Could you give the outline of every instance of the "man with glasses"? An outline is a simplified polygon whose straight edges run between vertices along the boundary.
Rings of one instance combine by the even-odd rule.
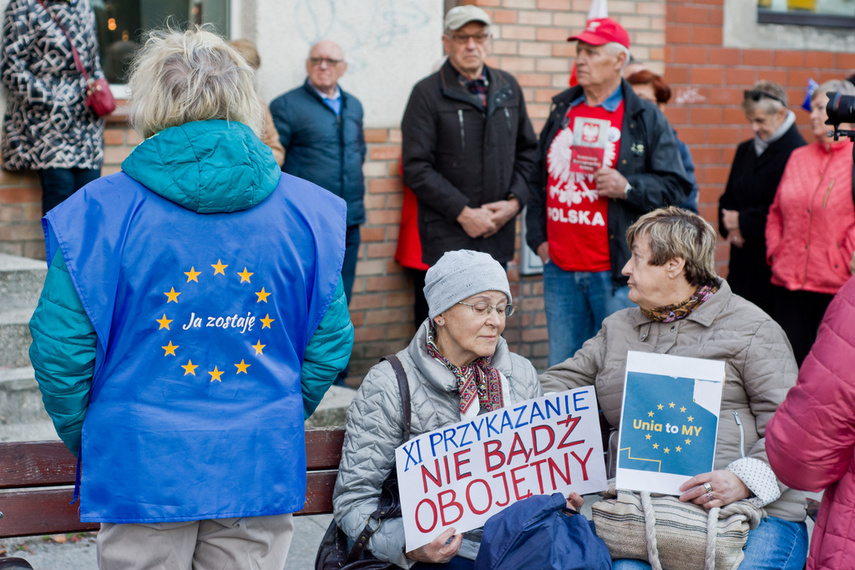
[[[555,365],[570,357],[600,329],[603,319],[616,311],[631,306],[628,279],[621,271],[631,256],[625,237],[627,228],[643,214],[663,206],[681,204],[692,189],[682,165],[672,128],[656,106],[639,98],[621,73],[628,60],[630,41],[627,31],[613,19],[591,19],[583,32],[567,39],[577,42],[576,69],[578,84],[554,97],[552,111],[541,133],[537,159],[530,183],[531,198],[526,217],[526,241],[544,262],[544,295],[549,341],[549,365]]]
[[[414,87],[402,121],[403,180],[418,197],[419,230],[424,262],[433,266],[446,251],[466,249],[487,253],[505,266],[513,257],[515,246],[515,218],[529,197],[526,180],[534,160],[536,141],[520,87],[510,74],[484,65],[491,48],[490,17],[475,5],[453,7],[446,15],[442,41],[448,59],[439,71],[425,78]]]
[[[270,110],[282,144],[286,151],[283,171],[310,181],[344,199],[347,204],[346,250],[342,270],[342,278],[348,303],[351,298],[360,239],[359,226],[366,219],[363,201],[364,183],[362,167],[367,152],[363,130],[363,109],[359,99],[339,88],[338,81],[345,73],[347,66],[342,48],[332,41],[321,41],[311,47],[306,63],[307,78],[303,85],[280,96],[271,103]]]

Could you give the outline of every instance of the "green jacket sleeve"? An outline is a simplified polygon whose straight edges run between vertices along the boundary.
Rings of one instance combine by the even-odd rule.
[[[354,339],[354,330],[350,318],[342,281],[340,278],[332,301],[319,326],[307,345],[302,368],[302,392],[305,418],[308,418],[314,412],[324,395],[340,372],[346,368],[350,358]]]
[[[84,310],[67,269],[62,255],[58,252],[52,261],[38,305],[29,325],[33,341],[29,350],[30,359],[39,385],[46,410],[53,422],[58,435],[76,457],[79,453],[82,426],[88,405],[97,347],[97,338],[94,328]]]

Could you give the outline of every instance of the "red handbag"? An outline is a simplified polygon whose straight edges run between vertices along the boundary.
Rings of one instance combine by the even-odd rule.
[[[87,92],[86,104],[100,117],[108,115],[114,111],[116,107],[116,102],[112,94],[108,83],[106,79],[100,78],[94,81],[87,78],[87,85],[86,94]]]
[[[110,114],[116,109],[116,102],[110,90],[108,82],[103,77],[96,80],[91,79],[83,66],[78,53],[69,34],[64,27],[48,9],[43,0],[38,0],[39,3],[45,10],[67,38],[74,58],[76,67],[84,77],[86,84],[86,104],[97,116],[102,117]]]

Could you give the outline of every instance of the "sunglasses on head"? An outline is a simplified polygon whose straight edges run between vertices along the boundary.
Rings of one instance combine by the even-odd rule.
[[[786,102],[779,97],[775,95],[765,92],[757,90],[744,90],[744,100],[751,100],[756,102],[765,97],[769,99],[775,100],[779,102],[786,107]]]

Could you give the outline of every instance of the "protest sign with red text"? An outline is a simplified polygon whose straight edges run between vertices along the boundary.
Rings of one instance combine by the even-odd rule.
[[[412,438],[395,451],[407,552],[430,542],[447,528],[454,527],[458,533],[480,527],[492,516],[517,501],[533,495],[576,492],[584,494],[606,489],[606,475],[595,392],[593,387],[586,387],[529,400]]]

